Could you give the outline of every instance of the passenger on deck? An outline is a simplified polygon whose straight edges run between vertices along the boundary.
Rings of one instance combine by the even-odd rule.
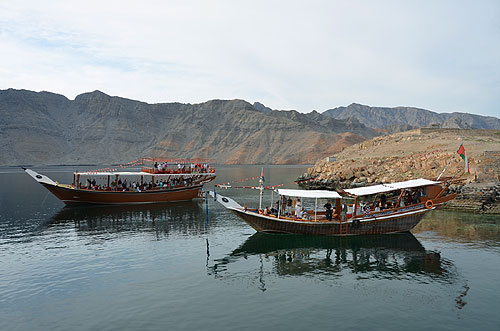
[[[270,212],[269,207],[266,206],[263,212],[263,215],[269,215]]]
[[[302,207],[300,199],[297,199],[295,206],[295,213],[298,219],[299,217],[300,219]]]
[[[280,200],[278,199],[275,203],[276,216],[279,212],[280,206]]]
[[[307,220],[311,220],[311,216],[310,215],[307,211],[308,210],[303,210],[302,213],[302,219]]]
[[[289,214],[291,214],[292,210],[292,199],[289,197],[286,201],[286,212]]]
[[[419,201],[421,201],[424,199],[420,199],[420,198],[424,198],[425,196],[424,190],[425,189],[421,188],[419,190],[418,197],[419,195]]]
[[[384,194],[382,194],[381,197],[381,206],[384,206],[386,204],[387,200],[387,196]]]
[[[412,201],[413,204],[417,204],[419,200],[418,199],[418,195],[416,192],[413,196]]]
[[[272,207],[271,210],[271,214],[276,215],[277,217],[278,212],[276,208]]]
[[[332,219],[332,206],[329,200],[328,200],[326,204],[324,206],[326,213],[326,219],[329,221],[333,220]]]

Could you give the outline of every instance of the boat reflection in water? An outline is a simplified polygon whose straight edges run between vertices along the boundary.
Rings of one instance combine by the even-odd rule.
[[[441,257],[440,253],[426,250],[412,233],[404,233],[385,235],[355,236],[344,237],[332,236],[311,236],[256,233],[247,239],[242,245],[227,256],[214,262],[213,266],[208,266],[208,273],[220,279],[226,278],[253,277],[251,282],[256,284],[261,290],[266,291],[265,278],[293,276],[298,277],[311,277],[315,279],[324,281],[340,279],[349,275],[353,280],[366,279],[374,279],[408,280],[425,283],[433,282],[452,283],[459,279],[455,266],[452,262]],[[249,270],[242,272],[242,265],[234,266],[235,273],[230,272],[231,265],[239,262],[253,265],[259,271]],[[256,257],[258,261],[251,262],[252,257]]]
[[[431,213],[418,225],[412,231],[420,236],[428,237],[431,235],[436,236],[436,239],[442,241],[460,242],[470,244],[476,247],[500,247],[500,218],[496,215],[489,215],[465,212],[442,210],[438,210]]]
[[[62,208],[58,213],[53,216],[45,226],[49,227],[59,224],[73,222],[76,229],[81,233],[89,234],[102,231],[111,232],[128,232],[155,231],[158,235],[202,233],[206,231],[205,222],[206,216],[201,206],[200,202],[189,201],[187,202],[178,202],[174,204],[158,204],[115,206],[101,206],[67,207]]]

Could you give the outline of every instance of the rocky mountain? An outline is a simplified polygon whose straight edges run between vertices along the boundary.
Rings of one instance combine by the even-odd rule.
[[[354,119],[336,119],[314,112],[305,115],[294,111],[275,111],[254,105],[242,100],[213,100],[198,104],[167,103],[151,104],[119,97],[113,97],[98,91],[82,94],[71,100],[55,93],[8,89],[0,91],[0,165],[39,164],[104,164],[125,162],[144,156],[173,157],[207,157],[216,159],[218,163],[239,164],[272,163],[277,164],[309,164],[321,157],[333,154],[348,146],[376,136],[377,132]]]
[[[254,102],[253,107],[257,110],[267,114],[273,111],[271,108],[267,107],[261,103],[259,102]]]
[[[393,108],[383,107],[371,107],[354,103],[346,107],[339,107],[325,111],[321,114],[337,119],[342,119],[355,118],[360,122],[368,127],[375,129],[381,129],[381,132],[391,133],[405,131],[409,129],[432,126],[436,127],[445,128],[478,129],[500,129],[500,119],[495,117],[475,115],[466,113],[437,113],[423,109],[411,107],[397,107]]]

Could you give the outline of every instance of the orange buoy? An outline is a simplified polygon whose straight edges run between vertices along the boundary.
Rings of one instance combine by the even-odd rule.
[[[434,204],[432,200],[427,200],[425,204],[426,208],[431,209],[433,208]]]

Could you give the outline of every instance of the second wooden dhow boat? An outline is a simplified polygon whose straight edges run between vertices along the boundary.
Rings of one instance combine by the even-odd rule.
[[[218,202],[241,218],[256,230],[260,232],[305,234],[316,235],[355,235],[378,234],[404,232],[409,231],[417,225],[426,213],[455,198],[456,194],[444,195],[450,183],[423,179],[415,179],[402,182],[376,185],[336,191],[278,189],[276,193],[280,194],[279,204],[276,209],[250,209],[240,205],[234,200],[214,192],[210,192]],[[300,216],[291,208],[287,208],[284,202],[292,198],[315,199],[315,210],[300,211]],[[335,200],[331,210],[318,212],[317,207],[318,199]],[[289,197],[284,201],[283,197]]]
[[[111,204],[115,205],[159,203],[191,200],[199,196],[204,184],[214,180],[216,176],[213,172],[167,173],[157,173],[153,171],[146,171],[142,170],[137,172],[74,172],[72,184],[61,184],[44,175],[38,173],[30,169],[23,168],[25,172],[66,204]],[[121,180],[134,178],[138,181],[135,187],[121,185]],[[91,177],[107,178],[107,182],[100,185],[92,184]],[[82,185],[79,180],[83,177],[89,179],[90,185]],[[155,179],[161,183],[166,182],[166,186],[156,184]]]

